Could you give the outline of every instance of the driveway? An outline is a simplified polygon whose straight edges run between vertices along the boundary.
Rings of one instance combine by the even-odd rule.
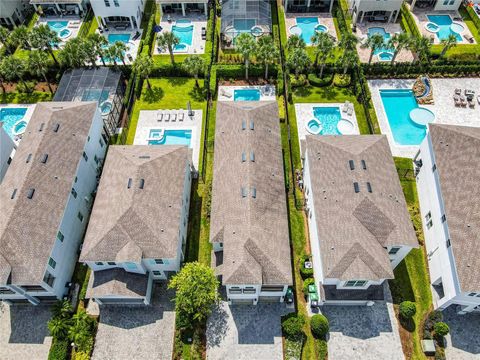
[[[14,306],[9,306],[0,302],[0,359],[5,360],[32,359],[47,359],[51,343],[51,338],[47,327],[47,323],[51,317],[51,310],[49,306],[18,305]]]
[[[456,310],[454,306],[451,306],[443,311],[444,321],[450,326],[450,333],[447,337],[447,344],[446,351],[447,359],[464,360],[480,359],[480,313],[472,313],[464,315],[457,315]]]
[[[229,306],[227,302],[221,302],[210,317],[207,323],[207,359],[212,360],[229,359],[244,360],[279,360],[283,359],[282,337],[281,326],[281,316],[288,312],[284,304],[259,304],[255,306],[251,305],[239,305]]]
[[[166,291],[166,285],[163,283],[154,285],[151,306],[127,306],[113,305],[100,307],[100,318],[92,359],[97,360],[124,360],[141,359],[170,360],[172,356],[175,321],[174,305],[172,301],[173,294],[171,290]]]
[[[322,313],[329,319],[330,327],[330,337],[328,344],[329,359],[342,360],[356,359],[369,360],[404,360],[397,322],[392,303],[384,302],[377,302],[372,307],[362,306],[326,306],[322,307]]]

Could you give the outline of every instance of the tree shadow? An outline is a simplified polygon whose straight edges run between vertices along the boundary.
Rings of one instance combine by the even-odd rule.
[[[172,85],[173,86],[181,86],[186,84],[190,79],[191,78],[183,77],[169,77],[171,78],[167,78],[168,83]]]
[[[205,101],[207,94],[206,88],[204,87],[197,87],[195,86],[189,93],[189,94],[193,99],[194,100],[198,102],[202,102]]]
[[[228,320],[229,316],[222,303],[219,303],[214,309],[211,316],[208,321],[207,334],[207,346],[210,348],[220,346],[227,333],[227,331],[229,328]]]
[[[391,292],[394,304],[399,304],[404,301],[410,301],[414,302],[416,301],[410,278],[406,264],[404,259],[395,269],[395,278],[389,281],[389,285]]]
[[[189,220],[187,236],[187,246],[186,253],[185,257],[186,261],[194,261],[198,260],[200,243],[201,225],[201,215],[202,205],[203,199],[199,191],[198,180],[193,180],[192,185],[190,206],[189,213]]]
[[[400,323],[403,328],[411,333],[412,333],[416,330],[416,326],[414,321],[413,318],[407,319],[406,319],[399,315],[398,317]]]
[[[148,103],[152,103],[159,102],[165,95],[164,90],[160,87],[154,86],[150,89],[147,88],[145,93],[143,96],[143,100]]]

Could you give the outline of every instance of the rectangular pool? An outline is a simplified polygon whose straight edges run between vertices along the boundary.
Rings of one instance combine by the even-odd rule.
[[[321,128],[320,135],[341,135],[341,133],[338,129],[338,124],[341,119],[341,115],[340,108],[337,106],[333,107],[314,107],[313,110],[314,116],[319,122],[320,130]],[[311,123],[313,122],[309,122],[309,127],[316,125]]]
[[[396,89],[389,90],[385,89],[380,91],[380,94],[390,128],[395,142],[400,145],[419,145],[423,140],[426,134],[426,126],[417,124],[410,119],[410,112],[414,109],[419,108],[415,96],[411,90],[403,89],[398,90]]]
[[[130,38],[130,34],[126,33],[124,34],[109,34],[107,39],[109,44],[113,44],[117,42],[121,42],[126,44],[129,42]]]
[[[151,129],[150,132],[150,138],[161,138],[158,140],[149,140],[148,143],[150,145],[185,145],[191,147],[192,130],[163,130],[163,136],[160,136],[160,131],[157,129]]]
[[[190,21],[187,20],[182,22],[177,21],[176,23],[182,25],[180,26],[176,25],[172,26],[172,33],[179,38],[179,44],[175,46],[175,51],[179,52],[186,51],[188,46],[192,45],[194,25],[192,25]]]
[[[260,90],[258,89],[237,89],[235,90],[234,91],[234,101],[259,101],[260,99]]]
[[[3,127],[6,132],[10,137],[10,138],[14,139],[15,135],[21,133],[25,130],[27,123],[26,121],[22,121],[28,109],[22,107],[14,108],[8,107],[10,108],[0,108],[0,121]]]

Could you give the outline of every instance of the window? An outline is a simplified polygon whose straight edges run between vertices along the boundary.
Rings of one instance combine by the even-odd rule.
[[[91,141],[90,140],[90,136],[87,136],[87,142]]]
[[[99,161],[98,157],[95,155],[94,156],[94,160],[97,165],[98,165]]]
[[[74,198],[77,198],[77,193],[75,189],[73,187],[71,190],[71,194],[72,194]]]
[[[256,289],[253,287],[246,287],[245,289],[244,287],[243,293],[246,294],[254,294],[256,293]]]
[[[241,294],[242,292],[241,288],[239,287],[232,287],[229,289],[229,293],[232,294]]]
[[[441,218],[441,222],[444,223],[446,220],[446,216],[444,213]]]
[[[400,249],[400,247],[393,247],[389,250],[388,254],[391,255],[396,255]]]
[[[107,264],[111,266],[115,266],[116,264],[116,262],[107,262]]]
[[[246,128],[246,120],[242,120],[242,130],[245,130]]]
[[[154,259],[156,265],[157,264],[164,264],[163,260],[161,259]]]
[[[46,124],[42,123],[41,123],[39,127],[39,131],[38,129],[39,132],[43,131],[44,125]]]
[[[430,229],[433,225],[433,221],[431,219],[427,222],[426,227],[427,225],[427,229]]]
[[[261,292],[283,292],[284,288],[283,286],[265,285],[261,287]]]
[[[432,168],[432,172],[435,172],[436,168],[436,164],[433,164]]]
[[[125,263],[126,268],[129,270],[135,270],[137,269],[137,265],[136,264],[131,262],[126,262],[128,263]]]
[[[444,0],[443,3],[443,5],[448,5],[448,4],[450,0]]]
[[[359,185],[358,182],[354,182],[354,189],[355,193],[359,193],[360,191]]]
[[[48,154],[44,154],[41,159],[41,161],[43,164],[47,164],[46,163],[48,159]]]
[[[155,270],[153,272],[154,277],[155,276],[161,276],[162,275],[161,271]]]
[[[254,122],[252,119],[250,122],[250,130],[254,130]]]
[[[470,293],[467,295],[472,297],[476,296],[476,293]]]
[[[102,266],[104,265],[103,262],[95,262],[95,265]]]
[[[355,168],[354,162],[353,160],[349,160],[349,164],[350,170],[354,170]]]
[[[84,218],[83,214],[80,212],[78,212],[77,217],[82,223],[84,219]]]
[[[84,151],[82,155],[86,162],[87,160],[88,162],[88,157],[86,153]]]
[[[11,198],[12,199],[14,199],[16,195],[17,191],[17,189],[15,188],[12,193]]]
[[[132,178],[129,178],[127,184],[127,188],[130,189],[131,187],[132,182]]]
[[[51,268],[55,269],[56,265],[56,261],[52,258],[50,256],[48,263],[48,264]]]
[[[144,189],[145,180],[144,179],[140,179],[139,186],[140,189]]]
[[[102,140],[103,139],[99,139],[99,143],[102,148],[103,148],[104,144]]]
[[[44,282],[51,287],[53,287],[55,279],[56,278],[47,271],[44,276],[43,281]]]
[[[57,235],[57,239],[62,242],[64,241],[64,236],[62,232],[60,231],[58,231]]]
[[[256,198],[256,193],[257,195],[256,191],[256,187],[252,187],[251,190],[252,198]]]
[[[120,5],[118,1],[119,0],[113,0],[115,7],[120,7]]]
[[[77,175],[74,180],[75,183],[77,183],[78,179]]]
[[[429,211],[425,216],[426,221],[427,221],[431,219],[431,212]]]
[[[365,280],[350,280],[345,282],[344,287],[362,287],[366,285],[367,281]]]
[[[247,196],[247,191],[245,187],[243,187],[241,188],[241,192],[242,198],[248,197]]]
[[[35,190],[36,189],[32,188],[30,189],[29,189],[27,193],[27,197],[28,199],[32,199],[35,192]]]
[[[448,249],[451,245],[451,243],[450,239],[447,239],[446,244],[446,245]]]
[[[251,162],[255,162],[255,156],[254,151],[251,151],[250,154],[250,160]]]
[[[104,3],[106,7],[110,7],[110,3],[109,0],[104,0]]]
[[[29,163],[32,157],[32,156],[31,152],[30,154],[28,154],[26,161],[26,163]]]

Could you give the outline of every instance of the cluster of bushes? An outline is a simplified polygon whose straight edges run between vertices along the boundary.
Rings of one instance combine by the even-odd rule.
[[[144,46],[148,46],[150,50],[150,48],[155,37],[154,31],[153,29],[156,24],[155,18],[156,14],[156,4],[153,0],[153,3],[151,5],[149,16],[150,16],[147,27],[146,27],[142,45]]]
[[[312,278],[313,276],[313,268],[305,268],[305,262],[311,261],[310,255],[304,254],[300,259],[301,262],[300,267],[300,272],[303,279]]]
[[[479,33],[480,33],[480,18],[475,12],[474,8],[470,6],[466,6],[466,11],[468,14],[470,18],[476,27]]]
[[[305,298],[308,296],[309,290],[309,286],[315,284],[315,282],[314,278],[306,278],[303,283],[303,291]]]
[[[480,75],[480,63],[478,62],[434,62],[430,64],[415,64],[399,63],[394,65],[377,63],[373,64],[362,64],[362,67],[366,76],[368,77],[401,78],[414,78],[420,75],[427,73],[434,77],[452,77],[475,76]]]
[[[309,84],[316,87],[324,87],[329,86],[332,84],[333,80],[333,75],[335,74],[329,74],[324,72],[322,79],[318,77],[317,74],[313,73],[309,74],[308,77]]]
[[[412,34],[416,37],[421,37],[421,35],[410,11],[405,3],[403,3],[401,7],[401,14],[404,27],[405,25],[409,28],[403,29]]]
[[[443,322],[443,314],[439,311],[431,311],[427,317],[424,323],[424,333],[423,335],[424,339],[434,339],[436,344],[435,360],[446,360],[445,351],[444,337],[448,334],[450,330],[448,325]]]
[[[49,353],[48,358],[48,360],[64,360],[68,359],[69,351],[69,343],[68,339],[59,339],[53,338],[52,343]]]
[[[286,338],[294,340],[304,335],[303,328],[306,322],[305,317],[301,314],[291,313],[286,316],[282,318],[282,325],[281,323],[283,333]]]
[[[322,314],[314,314],[310,320],[310,326],[313,336],[318,339],[324,339],[326,336],[329,330],[329,323],[327,318]]]

